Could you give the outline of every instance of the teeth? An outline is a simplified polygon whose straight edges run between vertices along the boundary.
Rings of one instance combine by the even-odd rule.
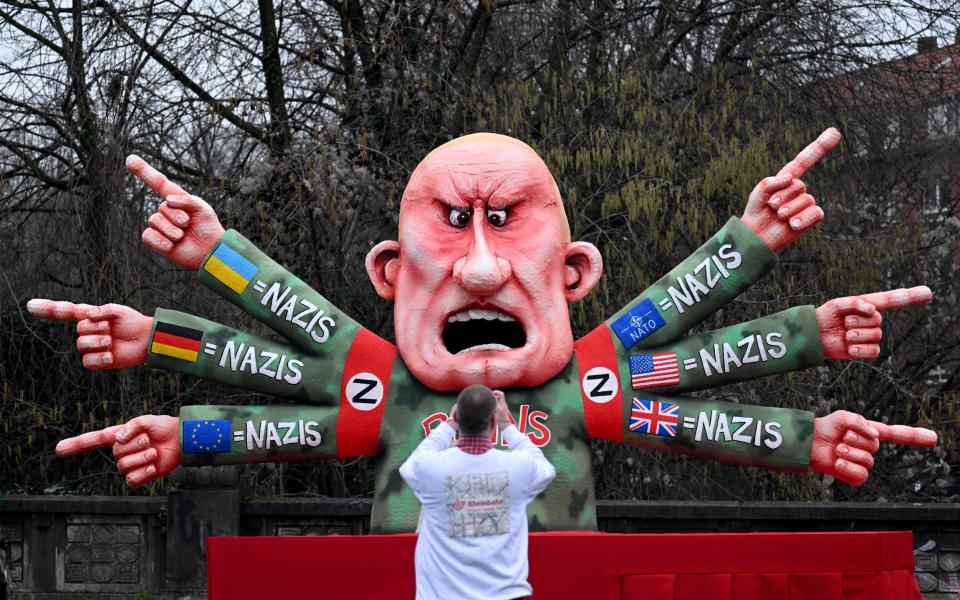
[[[455,314],[448,317],[448,322],[451,323],[458,321],[482,320],[491,321],[498,320],[506,322],[515,321],[513,317],[494,309],[480,309],[472,308]]]
[[[512,349],[506,345],[494,343],[489,344],[484,344],[467,348],[457,352],[458,356],[460,354],[478,351],[488,350],[507,351]]]

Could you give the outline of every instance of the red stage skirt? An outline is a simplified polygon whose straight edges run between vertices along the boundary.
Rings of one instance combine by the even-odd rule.
[[[536,599],[673,600],[740,600],[803,599],[922,600],[913,572],[912,536],[910,532],[676,534],[616,534],[561,532],[530,535],[530,579]],[[385,600],[414,598],[414,534],[397,535],[209,538],[208,543],[209,600],[296,598]]]

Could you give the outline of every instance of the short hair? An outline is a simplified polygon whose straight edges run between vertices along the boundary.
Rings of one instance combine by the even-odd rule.
[[[475,384],[467,387],[460,393],[457,399],[457,421],[461,432],[467,436],[476,436],[485,434],[491,418],[496,408],[496,400],[490,388],[480,384]]]

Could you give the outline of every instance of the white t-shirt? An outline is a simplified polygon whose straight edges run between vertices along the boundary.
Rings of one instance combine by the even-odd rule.
[[[505,600],[531,595],[532,589],[528,582],[528,529],[526,506],[555,478],[555,470],[540,450],[512,425],[503,430],[503,436],[511,451],[492,449],[480,455],[473,455],[449,446],[456,432],[444,422],[426,438],[398,470],[424,507],[415,554],[417,600],[452,599]]]

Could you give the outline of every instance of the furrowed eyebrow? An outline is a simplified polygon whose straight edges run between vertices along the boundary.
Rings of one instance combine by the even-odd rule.
[[[472,207],[467,203],[463,202],[458,199],[454,201],[441,197],[435,196],[433,199],[434,201],[442,204],[452,209],[464,210],[468,210]]]
[[[516,197],[500,200],[487,204],[487,210],[506,210],[517,204],[529,199],[525,196],[518,196]]]

